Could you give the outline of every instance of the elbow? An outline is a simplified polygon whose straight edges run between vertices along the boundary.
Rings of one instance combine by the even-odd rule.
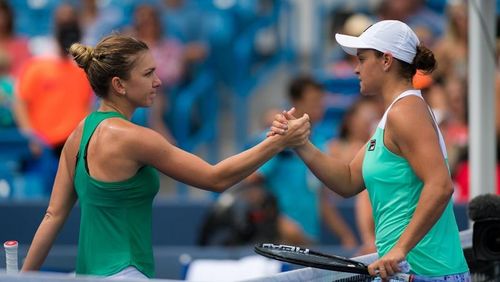
[[[440,184],[441,189],[439,189],[440,193],[435,193],[437,194],[436,196],[444,202],[448,202],[452,197],[454,191],[453,186],[451,179],[447,179],[447,180]]]
[[[343,198],[345,199],[353,197],[355,195],[354,193],[350,193],[346,191],[342,191],[332,190],[335,192]]]
[[[44,216],[43,219],[44,222],[51,223],[63,221],[65,217],[63,213],[64,212],[54,210],[53,208],[49,207],[46,211]]]
[[[353,196],[357,194],[352,191],[339,189],[331,186],[327,186],[330,190],[334,192],[340,196],[345,199],[353,197]]]
[[[232,186],[230,185],[224,181],[217,181],[212,185],[210,190],[213,192],[221,193],[228,189],[228,188]]]
[[[342,185],[327,185],[327,188],[334,192],[343,198],[347,199],[357,195],[360,192],[364,189],[350,184],[346,184]]]
[[[43,221],[47,222],[54,221],[57,217],[55,213],[49,208],[50,209],[47,209],[44,215],[43,220]]]
[[[212,168],[214,169],[208,174],[207,180],[208,178],[208,187],[210,191],[214,192],[221,193],[230,188],[239,181],[243,179],[237,177],[222,167],[217,165]]]
[[[231,187],[231,183],[218,173],[214,173],[212,177],[209,178],[209,180],[208,185],[206,185],[209,191],[220,193],[224,192],[226,190]]]

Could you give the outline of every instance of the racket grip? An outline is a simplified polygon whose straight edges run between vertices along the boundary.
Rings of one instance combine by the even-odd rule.
[[[410,269],[410,265],[406,260],[402,260],[404,261],[401,261],[398,265],[400,269],[400,272],[403,273],[409,273],[411,268]]]
[[[4,244],[5,253],[6,257],[6,273],[17,273],[18,271],[18,242],[16,241],[6,241]]]

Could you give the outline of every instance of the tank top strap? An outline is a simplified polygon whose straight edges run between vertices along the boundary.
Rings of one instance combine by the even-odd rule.
[[[413,90],[408,90],[403,92],[395,98],[389,106],[384,113],[384,114],[378,125],[378,128],[385,130],[386,121],[387,119],[387,115],[394,103],[403,98],[409,96],[416,96],[420,98],[425,101],[422,95],[420,90],[416,90],[412,89]],[[427,106],[428,110],[434,122],[440,145],[441,151],[445,159],[447,159],[447,154],[445,142],[436,119],[432,110],[428,104]]]
[[[389,112],[392,107],[394,103],[403,98],[411,95],[420,97],[422,100],[423,98],[420,90],[408,90],[403,92],[395,98],[389,106],[384,113],[384,114],[378,125],[379,128],[384,129],[385,129],[385,126],[388,112]]]
[[[82,136],[80,143],[79,150],[79,159],[84,157],[87,145],[91,137],[95,131],[98,125],[105,119],[117,117],[121,118],[126,119],[123,115],[117,112],[97,112],[97,111],[88,115],[86,119],[85,119]]]

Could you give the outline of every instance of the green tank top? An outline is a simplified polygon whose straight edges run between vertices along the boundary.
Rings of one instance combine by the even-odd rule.
[[[85,120],[75,173],[74,183],[81,210],[81,217],[76,274],[109,276],[118,272],[129,266],[133,266],[148,277],[154,277],[154,262],[151,239],[152,219],[152,202],[159,189],[159,179],[156,169],[150,166],[141,167],[136,175],[126,180],[117,182],[105,182],[94,179],[89,174],[86,162],[87,147],[90,139],[98,125],[105,119],[115,117],[126,118],[116,112],[93,112]]]
[[[379,256],[382,256],[389,252],[399,239],[413,217],[424,183],[419,179],[406,159],[391,152],[383,142],[386,116],[392,105],[386,111],[373,136],[366,146],[362,170],[365,186],[368,191],[372,206],[375,224],[375,230],[376,244]],[[419,275],[432,276],[450,275],[469,271],[463,253],[458,230],[451,200],[446,207],[441,217],[416,246],[407,254],[407,260],[411,267],[412,272]],[[420,91],[412,90],[402,93],[394,102],[409,95],[415,95],[421,98]],[[441,133],[438,131],[442,154],[447,159],[446,151]]]

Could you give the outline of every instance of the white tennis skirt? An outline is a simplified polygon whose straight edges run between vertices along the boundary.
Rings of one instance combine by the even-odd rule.
[[[148,279],[148,277],[147,277],[136,268],[134,266],[130,266],[113,275],[106,277],[106,279],[111,279],[116,280],[133,278],[136,279]]]

